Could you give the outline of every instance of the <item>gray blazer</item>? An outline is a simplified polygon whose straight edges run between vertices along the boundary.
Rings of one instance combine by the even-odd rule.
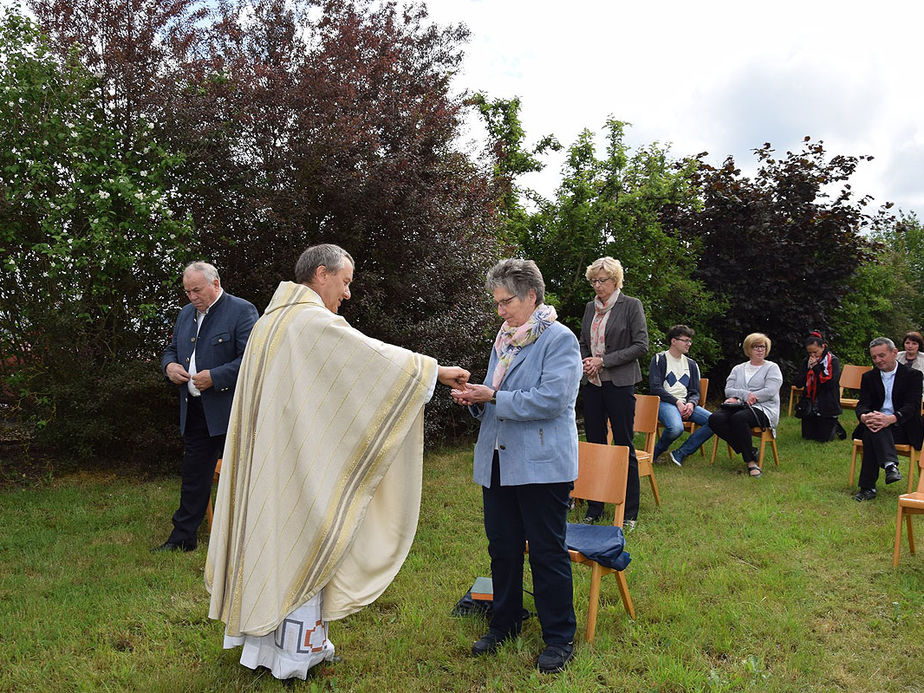
[[[646,317],[641,302],[637,299],[620,292],[615,304],[611,309],[605,329],[605,352],[603,358],[603,367],[600,372],[601,381],[610,381],[617,386],[634,385],[642,379],[638,359],[647,354],[649,346]],[[590,330],[595,313],[594,300],[586,305],[579,341],[582,359],[591,356],[590,343]]]
[[[747,381],[745,375],[745,363],[738,364],[732,370],[727,379],[725,390],[726,398],[735,397],[742,401],[746,399],[749,393],[755,393],[758,402],[752,406],[761,410],[767,415],[770,425],[774,432],[779,423],[780,411],[780,390],[783,380],[780,368],[774,362],[765,361],[758,371]]]

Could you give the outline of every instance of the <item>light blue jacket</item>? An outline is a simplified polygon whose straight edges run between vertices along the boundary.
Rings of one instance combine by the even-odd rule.
[[[496,403],[469,407],[471,413],[482,422],[474,455],[474,482],[486,487],[490,487],[493,456],[496,444],[499,456],[501,485],[506,486],[536,483],[552,483],[574,481],[578,473],[577,432],[575,417],[575,403],[583,370],[578,341],[572,332],[558,321],[545,329],[536,342],[524,347],[515,358],[496,392]],[[489,388],[498,361],[496,351],[492,348],[485,383]]]

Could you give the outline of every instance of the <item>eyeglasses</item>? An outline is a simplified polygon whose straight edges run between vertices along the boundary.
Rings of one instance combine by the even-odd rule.
[[[692,343],[692,339],[688,338],[673,338],[677,341],[685,343],[690,344]]]
[[[507,307],[513,300],[518,297],[515,295],[495,302],[496,309],[500,309],[502,307]]]
[[[606,283],[607,281],[611,281],[611,278],[605,278],[603,279],[598,278],[594,279],[590,279],[589,282],[592,286],[596,286],[597,285]]]
[[[760,349],[766,350],[767,346],[764,344],[760,344],[758,345],[752,345],[751,350]]]

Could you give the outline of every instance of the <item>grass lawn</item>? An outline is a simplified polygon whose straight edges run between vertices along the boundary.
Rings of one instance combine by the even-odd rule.
[[[4,491],[0,499],[0,691],[227,691],[260,690],[423,691],[792,690],[924,691],[924,552],[910,556],[905,539],[900,567],[890,566],[897,498],[907,484],[880,485],[876,501],[856,504],[847,483],[850,441],[820,444],[801,441],[797,420],[784,418],[779,431],[780,467],[774,467],[769,451],[763,479],[748,479],[738,456],[730,462],[721,445],[715,467],[697,454],[681,469],[669,463],[655,467],[664,505],[656,508],[647,480],[643,480],[639,527],[627,538],[632,561],[626,573],[638,620],[628,620],[611,577],[605,578],[595,644],[578,643],[576,659],[564,674],[539,677],[532,665],[542,643],[537,621],[528,621],[520,638],[492,657],[473,659],[468,650],[485,628],[483,620],[451,618],[450,609],[478,575],[490,575],[477,486],[471,482],[470,448],[427,455],[420,526],[410,556],[394,583],[375,604],[331,627],[331,637],[344,661],[317,667],[307,681],[283,684],[264,670],[253,672],[238,665],[239,650],[222,651],[222,624],[207,619],[208,597],[202,583],[205,546],[190,554],[151,554],[148,549],[164,540],[178,494],[178,478],[142,483],[125,476],[75,475],[40,488]],[[583,634],[590,571],[574,566],[579,637]],[[841,420],[852,431],[852,411]]]

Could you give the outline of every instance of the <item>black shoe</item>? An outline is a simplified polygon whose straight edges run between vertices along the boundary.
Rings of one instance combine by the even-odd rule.
[[[898,468],[897,464],[893,464],[885,465],[885,480],[886,484],[890,484],[902,480],[902,476]]]
[[[540,673],[545,673],[547,674],[561,672],[574,657],[574,650],[573,643],[569,643],[564,645],[549,645],[545,649],[538,657],[536,665]]]
[[[877,492],[875,488],[871,489],[861,489],[853,497],[853,499],[859,502],[872,500],[876,498]]]
[[[583,522],[585,524],[594,524],[600,520],[602,516],[602,513],[598,514],[589,514],[584,517]]]
[[[196,549],[196,543],[179,542],[175,542],[168,540],[159,546],[151,549],[152,553],[168,551],[177,551],[190,552]]]
[[[471,650],[473,655],[478,656],[489,654],[493,654],[504,642],[514,639],[518,634],[514,631],[509,631],[506,634],[491,630],[474,643]]]

